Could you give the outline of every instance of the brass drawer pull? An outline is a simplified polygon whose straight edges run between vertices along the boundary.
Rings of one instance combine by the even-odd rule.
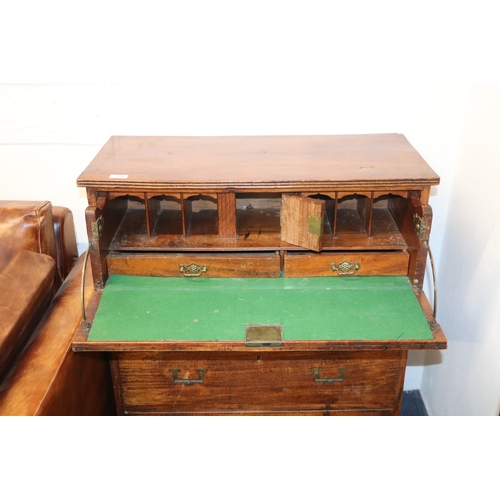
[[[208,266],[205,265],[201,266],[197,264],[193,263],[192,263],[188,265],[187,266],[182,264],[179,266],[179,270],[184,276],[189,277],[197,277],[204,273],[208,271]]]
[[[342,382],[344,381],[345,373],[347,370],[347,368],[340,368],[338,369],[340,376],[341,377],[335,378],[320,378],[319,375],[321,371],[321,368],[312,368],[312,369],[314,376],[314,382],[321,382],[324,384],[332,384],[335,382]]]
[[[337,272],[338,275],[351,275],[353,274],[360,269],[360,263],[351,263],[347,261],[344,261],[338,264],[333,263],[331,264],[331,268],[333,272]]]
[[[169,369],[172,374],[174,383],[178,383],[186,385],[192,385],[198,383],[203,383],[204,381],[204,375],[206,371],[207,370],[201,370],[203,369],[196,370],[198,374],[199,378],[197,379],[179,379],[179,370],[177,369]]]

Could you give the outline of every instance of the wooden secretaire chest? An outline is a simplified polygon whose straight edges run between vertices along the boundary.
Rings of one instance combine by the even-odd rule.
[[[230,414],[378,415],[399,414],[408,349],[446,349],[446,339],[422,290],[432,218],[429,202],[430,188],[440,180],[402,134],[354,136],[210,137],[112,137],[78,179],[78,186],[86,187],[89,205],[86,215],[94,293],[73,343],[74,350],[109,352],[118,414]]]

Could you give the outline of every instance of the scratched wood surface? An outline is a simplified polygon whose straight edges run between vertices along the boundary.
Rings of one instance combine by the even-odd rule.
[[[438,184],[440,179],[402,134],[372,134],[366,135],[320,136],[180,137],[132,137],[112,136],[77,180],[78,186],[87,187],[98,186],[104,188],[136,187],[194,189],[198,186],[226,189],[231,186],[248,189],[265,188],[287,185],[289,189],[355,185],[359,188],[363,186],[386,185],[425,186]]]

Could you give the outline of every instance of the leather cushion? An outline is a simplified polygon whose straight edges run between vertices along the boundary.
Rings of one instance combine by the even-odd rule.
[[[46,310],[52,295],[56,264],[52,257],[34,252],[23,250],[15,255],[4,270],[0,272],[0,380],[3,378],[30,337]]]

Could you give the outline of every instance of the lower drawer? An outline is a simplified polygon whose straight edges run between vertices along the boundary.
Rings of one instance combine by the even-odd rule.
[[[211,277],[280,277],[280,259],[279,254],[274,252],[252,253],[124,253],[111,253],[107,258],[108,273],[115,274],[136,275],[166,277],[179,276],[196,277],[194,276]]]
[[[394,415],[393,409],[374,409],[336,410],[327,407],[321,410],[285,411],[217,411],[211,412],[207,411],[167,412],[146,412],[138,411],[126,413],[130,416],[219,416],[308,416],[390,416]]]
[[[233,413],[348,412],[360,412],[369,411],[392,414],[399,412],[406,359],[406,351],[369,351],[322,353],[316,352],[297,352],[289,353],[260,351],[259,353],[223,352],[206,353],[130,352],[114,353],[112,362],[118,391],[119,409],[124,413]]]
[[[284,277],[331,276],[338,276],[355,275],[364,276],[377,275],[381,276],[408,275],[409,253],[405,250],[399,251],[347,252],[324,252],[320,254],[287,252],[284,259]]]

